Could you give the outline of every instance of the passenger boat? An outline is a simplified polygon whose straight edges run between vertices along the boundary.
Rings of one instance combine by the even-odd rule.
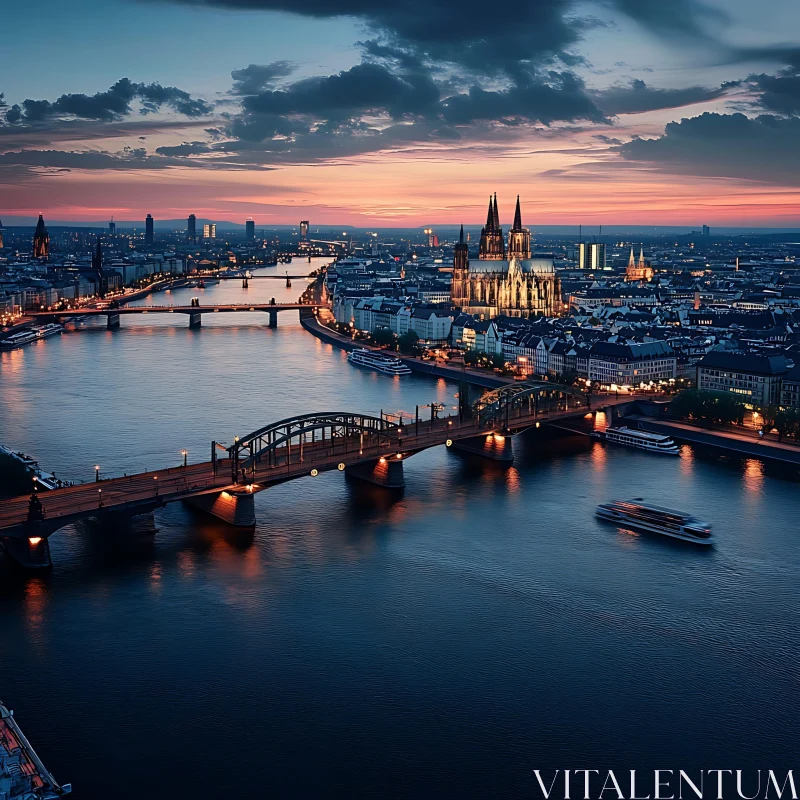
[[[607,428],[604,432],[599,431],[592,434],[607,441],[662,454],[679,455],[679,448],[669,436],[637,430],[623,426]]]
[[[51,337],[62,333],[64,329],[62,325],[51,323],[41,327],[37,327],[33,329],[36,333],[36,338],[39,339]]]
[[[396,357],[362,348],[351,351],[347,357],[350,363],[360,366],[364,366],[391,375],[404,375],[411,374],[410,368],[403,363],[400,359]]]
[[[0,702],[0,797],[4,800],[55,800],[71,792],[71,784],[59,785],[53,776],[44,765],[14,719],[13,713]]]
[[[713,541],[710,524],[696,518],[690,514],[643,502],[642,498],[635,498],[631,500],[624,500],[601,504],[597,507],[596,514],[599,518],[627,527],[663,535],[701,545],[711,545]]]
[[[12,349],[27,344],[36,340],[36,332],[29,330],[25,330],[12,335],[0,341],[0,346],[4,349]]]

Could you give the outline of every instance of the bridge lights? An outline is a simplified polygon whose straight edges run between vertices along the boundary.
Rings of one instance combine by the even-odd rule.
[[[402,458],[402,454],[401,453],[397,453],[396,456],[397,459],[401,459]]]
[[[310,473],[311,475],[311,476],[315,477],[318,476],[319,473],[317,469],[315,468],[313,468]]]
[[[95,472],[96,482],[99,482],[99,472],[100,468],[99,465],[95,465],[94,470],[95,468]]]
[[[29,537],[28,541],[30,545],[34,547],[38,545],[42,540],[41,537]]]
[[[102,493],[102,489],[98,489],[98,507],[101,508],[103,507]]]
[[[181,453],[183,457],[183,466],[185,467],[187,466],[187,462],[188,452],[186,449],[182,449]]]
[[[382,457],[379,458],[379,463],[384,464],[386,463],[386,458],[382,456]]]

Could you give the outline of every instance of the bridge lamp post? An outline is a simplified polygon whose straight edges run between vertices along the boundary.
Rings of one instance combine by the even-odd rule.
[[[101,508],[103,507],[102,493],[102,489],[98,489],[98,507]]]
[[[187,468],[187,462],[188,452],[186,449],[182,449],[181,453],[183,457],[183,466]]]
[[[100,468],[99,465],[95,465],[94,470],[95,468],[95,472],[96,482],[99,482],[99,472]]]

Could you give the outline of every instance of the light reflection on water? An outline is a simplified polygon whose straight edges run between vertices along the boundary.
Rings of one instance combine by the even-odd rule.
[[[246,535],[179,503],[156,512],[156,536],[114,537],[90,523],[65,529],[51,539],[55,569],[48,577],[2,576],[0,587],[0,686],[47,764],[86,798],[189,797],[251,796],[254,784],[275,795],[466,795],[531,796],[531,769],[577,763],[649,768],[668,762],[686,768],[714,763],[789,765],[797,735],[797,634],[797,472],[682,446],[680,458],[664,458],[575,436],[555,437],[544,428],[515,439],[515,464],[509,469],[437,448],[407,459],[405,492],[390,493],[333,473],[284,484],[256,496],[257,528]],[[212,437],[222,441],[280,418],[316,410],[413,411],[434,401],[455,405],[456,384],[413,377],[396,380],[348,365],[342,353],[307,335],[288,311],[273,331],[259,315],[216,315],[197,332],[170,316],[123,319],[121,331],[81,330],[0,357],[0,442],[29,451],[61,476],[92,480],[95,462],[112,474],[180,462],[183,447],[193,460],[207,459]],[[619,496],[639,496],[696,513],[712,522],[719,541],[710,551],[609,526],[593,517],[597,503]],[[202,299],[284,298],[284,284],[252,281],[247,291],[236,282],[206,289]]]

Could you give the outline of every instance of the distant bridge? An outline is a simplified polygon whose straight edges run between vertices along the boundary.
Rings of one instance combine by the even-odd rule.
[[[185,500],[234,526],[251,527],[255,525],[254,495],[276,484],[333,470],[344,471],[354,477],[391,489],[404,486],[403,464],[412,454],[441,445],[508,464],[513,461],[512,437],[519,432],[552,421],[575,416],[630,401],[629,397],[589,396],[574,389],[547,382],[511,384],[485,395],[462,416],[437,417],[432,406],[430,419],[401,419],[344,412],[323,412],[284,419],[235,439],[228,447],[212,441],[210,461],[109,479],[16,498],[0,503],[0,534],[10,555],[22,563],[49,565],[48,536],[64,526],[89,517],[114,525],[177,500]]]
[[[121,305],[115,308],[92,308],[80,307],[72,309],[26,312],[26,317],[58,320],[81,316],[95,317],[106,316],[108,329],[120,328],[120,316],[136,314],[160,314],[169,313],[183,314],[189,316],[189,326],[193,328],[200,327],[203,314],[218,313],[260,312],[269,314],[269,327],[277,327],[277,314],[282,311],[315,309],[329,306],[324,303],[256,303],[252,304],[169,305],[165,306],[133,306]]]

